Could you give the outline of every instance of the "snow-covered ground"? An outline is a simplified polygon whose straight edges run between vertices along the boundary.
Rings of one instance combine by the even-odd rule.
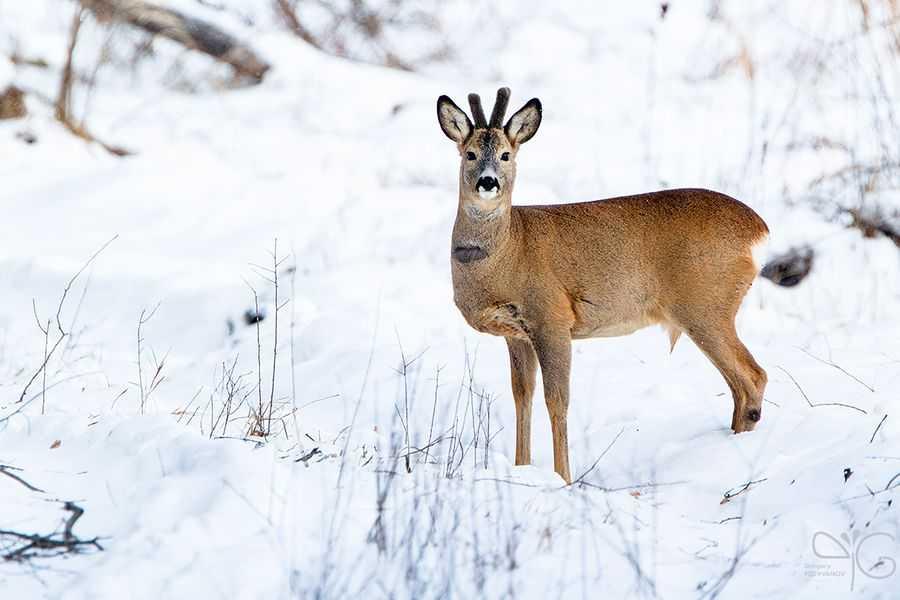
[[[85,509],[73,532],[85,540],[97,536],[104,551],[0,564],[1,598],[609,597],[848,598],[897,598],[900,524],[896,502],[900,456],[900,254],[892,242],[827,223],[799,200],[815,176],[842,168],[842,155],[829,146],[795,147],[818,136],[844,140],[862,158],[886,151],[872,133],[880,107],[861,113],[845,89],[867,90],[872,68],[880,68],[885,97],[898,98],[898,68],[858,49],[879,44],[877,33],[859,37],[852,4],[794,1],[751,8],[728,2],[729,18],[713,22],[700,6],[674,2],[663,20],[652,3],[619,3],[585,13],[579,3],[447,4],[438,18],[456,48],[452,59],[409,73],[323,55],[283,30],[267,2],[231,2],[255,23],[189,0],[167,3],[221,24],[252,43],[274,66],[261,86],[218,90],[227,71],[164,41],[136,67],[105,65],[89,95],[80,87],[74,105],[97,136],[137,153],[122,160],[67,133],[35,94],[55,95],[73,5],[64,2],[0,0],[0,91],[10,81],[29,91],[27,120],[0,121],[0,462],[40,492],[0,474],[0,529],[31,533],[62,531],[65,500]],[[545,106],[542,129],[520,154],[515,203],[579,201],[667,187],[708,186],[743,199],[768,221],[773,252],[807,242],[818,252],[812,274],[795,289],[756,282],[739,317],[739,332],[770,377],[761,423],[753,434],[731,435],[728,388],[712,366],[686,338],[669,355],[666,337],[653,327],[628,337],[575,343],[569,424],[572,470],[581,483],[567,488],[553,472],[549,427],[540,392],[535,396],[534,466],[513,467],[514,417],[504,342],[470,330],[453,305],[447,251],[456,204],[457,154],[438,128],[433,109],[438,94],[491,96],[500,83],[512,87],[514,107],[537,95]],[[115,40],[89,20],[75,61],[88,75],[102,47],[123,52],[138,35],[120,29]],[[43,361],[47,320],[53,347],[59,301],[73,275],[110,240],[69,289],[58,317],[68,335],[19,403],[21,392]],[[824,46],[846,59],[835,39],[854,45],[855,67],[807,69],[801,58]],[[269,437],[248,436],[252,411],[271,397],[275,406]],[[51,68],[14,67],[5,56],[19,54],[47,59]],[[265,319],[256,326],[244,322],[256,290]],[[746,45],[753,49],[752,67],[737,59]],[[38,138],[32,146],[15,137],[25,129]],[[279,260],[277,298],[270,271]]]

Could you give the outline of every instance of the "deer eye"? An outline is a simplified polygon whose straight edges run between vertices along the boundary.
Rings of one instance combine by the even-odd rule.
[[[468,160],[472,161],[476,160],[476,156],[474,152],[469,151],[469,152],[466,153],[466,156]]]
[[[509,152],[503,152],[501,156],[501,160],[504,161],[509,161]]]

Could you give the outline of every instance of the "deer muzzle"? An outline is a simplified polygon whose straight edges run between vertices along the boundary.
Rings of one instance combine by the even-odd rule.
[[[500,191],[500,182],[494,174],[483,174],[479,178],[476,184],[476,190],[481,198],[486,199],[493,199]]]

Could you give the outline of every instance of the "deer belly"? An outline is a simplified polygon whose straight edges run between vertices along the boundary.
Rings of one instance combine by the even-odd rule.
[[[612,312],[598,310],[594,305],[585,306],[580,304],[576,306],[576,321],[572,329],[572,338],[579,339],[602,337],[615,337],[628,335],[638,330],[660,322],[660,318],[651,311],[644,310],[638,311],[621,311],[617,314]]]
[[[628,335],[638,330],[656,323],[649,319],[642,319],[632,321],[601,325],[597,325],[577,328],[572,330],[572,337],[578,339],[601,337],[616,337]]]

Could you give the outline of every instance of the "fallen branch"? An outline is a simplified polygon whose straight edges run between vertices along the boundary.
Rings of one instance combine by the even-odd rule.
[[[718,524],[724,524],[724,523],[736,520],[741,520],[743,516],[731,516],[733,517],[728,517],[720,520],[719,522],[718,520]]]
[[[21,471],[22,469],[8,465],[0,465],[0,472],[18,482],[27,488],[27,489],[41,493],[45,493],[45,491],[32,485],[26,481],[22,478],[10,472],[12,470]]]
[[[725,492],[720,505],[730,502],[735,497],[748,491],[752,485],[766,481],[767,477],[762,479],[749,481],[737,488],[737,491],[733,488]]]
[[[228,33],[205,21],[189,16],[177,11],[139,0],[80,0],[82,6],[93,12],[97,19],[102,22],[121,22],[141,29],[155,35],[159,35],[193,50],[200,52],[231,66],[237,75],[247,78],[252,84],[260,83],[271,66],[262,59],[249,47]]]
[[[314,456],[322,454],[321,450],[317,447],[314,447],[308,452],[302,456],[294,460],[294,462],[302,462],[308,466],[308,461],[314,457]]]
[[[83,514],[84,510],[72,502],[64,502],[63,509],[71,513],[67,519],[62,532],[54,532],[48,535],[34,534],[26,534],[9,530],[0,530],[0,537],[9,537],[24,543],[3,555],[3,559],[9,561],[22,561],[34,558],[46,558],[53,557],[68,553],[81,553],[87,546],[103,551],[97,537],[85,540],[79,538],[72,533],[73,527]]]

